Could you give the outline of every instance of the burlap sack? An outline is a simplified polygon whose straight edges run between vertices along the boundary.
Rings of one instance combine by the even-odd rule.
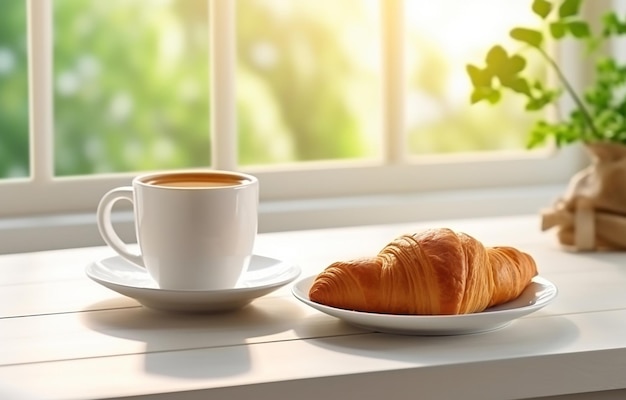
[[[626,146],[613,143],[598,143],[586,145],[591,157],[591,164],[571,178],[565,194],[552,207],[542,213],[542,231],[557,227],[557,236],[560,243],[567,248],[576,251],[621,250],[626,250]]]

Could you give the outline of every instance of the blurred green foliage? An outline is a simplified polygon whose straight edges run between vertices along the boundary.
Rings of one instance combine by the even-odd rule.
[[[375,2],[359,0],[325,0],[272,2],[283,6],[282,10],[270,7],[262,0],[238,0],[237,15],[239,75],[239,120],[241,127],[240,159],[244,165],[261,161],[303,161],[371,156],[377,153],[367,142],[369,136],[380,134],[380,128],[376,124],[381,115],[380,71],[366,70],[352,50],[364,42],[369,44],[361,53],[373,54],[374,59],[380,60],[379,27],[369,24],[366,4]],[[275,114],[275,127],[269,131],[262,123],[268,115]],[[358,37],[349,38],[350,30],[362,30]],[[251,87],[259,88],[258,98],[251,95]],[[272,151],[275,146],[289,151]],[[353,97],[366,102],[356,104]]]
[[[54,173],[60,176],[206,166],[211,164],[208,9],[206,0],[54,0]],[[238,0],[236,10],[237,56],[237,97],[239,161],[242,165],[263,165],[304,161],[375,158],[381,155],[383,108],[380,3],[376,0]],[[445,93],[453,72],[441,48],[422,35],[409,38],[409,51],[418,52],[426,61],[409,73],[410,89],[428,98],[438,109],[434,119],[426,109],[427,122],[408,127],[407,151],[415,154],[438,153],[521,147],[517,115],[501,111],[495,115],[448,103]],[[25,0],[3,0],[3,11],[0,15],[0,177],[28,175],[28,121]]]
[[[0,15],[0,177],[23,177],[28,176],[29,170],[28,143],[28,81],[26,25],[26,2],[22,0],[3,0]]]
[[[113,0],[105,2],[82,0],[55,0],[55,163],[57,176],[99,172],[204,166],[210,164],[208,13],[206,0],[175,0],[155,3],[138,0]],[[237,88],[239,139],[239,160],[242,165],[354,157],[364,156],[358,113],[345,101],[345,82],[359,75],[359,68],[335,39],[339,27],[328,24],[318,14],[296,13],[290,18],[282,19],[265,1],[245,0],[238,3],[237,20],[238,57]],[[275,62],[266,63],[251,56],[259,45],[274,53]],[[327,1],[326,7],[358,9],[358,0],[347,1],[337,4]],[[303,52],[309,53],[308,66],[299,59]]]
[[[88,0],[56,0],[54,4],[55,39],[54,45],[55,175],[68,175],[203,166],[210,165],[209,121],[208,40],[206,1],[147,2],[139,0],[92,1]]]

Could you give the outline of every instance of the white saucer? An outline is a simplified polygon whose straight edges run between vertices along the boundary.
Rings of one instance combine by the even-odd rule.
[[[146,270],[131,263],[118,256],[103,259],[92,263],[86,267],[86,275],[96,282],[123,295],[133,298],[146,307],[164,311],[187,312],[214,312],[232,310],[244,307],[255,299],[271,292],[293,281],[299,276],[301,271],[299,267],[276,259],[257,255],[253,255],[248,269],[244,274],[235,288],[231,289],[202,291],[167,290],[159,289],[157,283],[151,278]]]
[[[382,314],[353,311],[331,307],[314,302],[309,300],[308,292],[316,276],[301,279],[292,288],[293,295],[306,304],[322,312],[340,319],[352,325],[377,332],[411,335],[456,335],[482,332],[494,330],[507,326],[514,320],[543,308],[555,299],[557,293],[557,287],[547,279],[537,276],[518,298],[504,304],[496,306],[479,313],[456,315],[404,315]]]

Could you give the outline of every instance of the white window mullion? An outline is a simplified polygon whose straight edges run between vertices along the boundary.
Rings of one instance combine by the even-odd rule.
[[[52,75],[53,67],[53,1],[28,0],[27,6],[28,20],[27,28],[28,32],[29,86],[30,132],[30,161],[32,181],[36,184],[43,184],[51,182],[54,177],[53,166],[53,150],[54,146],[53,133],[53,104],[52,95],[53,79]]]
[[[403,0],[381,0],[380,5],[382,12],[383,52],[383,96],[384,122],[383,129],[385,141],[385,161],[390,164],[402,164],[405,159],[405,126],[404,105],[405,89],[404,56],[404,29]]]
[[[237,135],[235,86],[236,64],[235,19],[235,7],[236,1],[230,0],[208,0],[210,4],[209,11],[210,53],[211,116],[212,166],[217,169],[232,170],[237,169]]]

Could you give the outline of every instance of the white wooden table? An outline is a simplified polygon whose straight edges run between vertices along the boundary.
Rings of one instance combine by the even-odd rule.
[[[515,246],[532,254],[539,264],[540,274],[558,285],[559,297],[549,306],[496,331],[462,336],[422,337],[374,333],[351,326],[306,306],[291,295],[291,284],[253,302],[241,311],[215,315],[166,314],[149,310],[87,278],[83,270],[90,261],[114,255],[107,247],[87,248],[0,256],[0,399],[91,399],[116,398],[185,399],[373,399],[516,399],[605,391],[609,392],[562,397],[576,399],[626,398],[626,253],[571,254],[559,248],[552,232],[540,233],[537,215],[494,219],[448,221],[263,234],[258,237],[256,253],[297,263],[303,270],[302,277],[316,273],[335,260],[373,254],[399,234],[429,227],[445,226],[471,234],[488,245],[503,244]]]

